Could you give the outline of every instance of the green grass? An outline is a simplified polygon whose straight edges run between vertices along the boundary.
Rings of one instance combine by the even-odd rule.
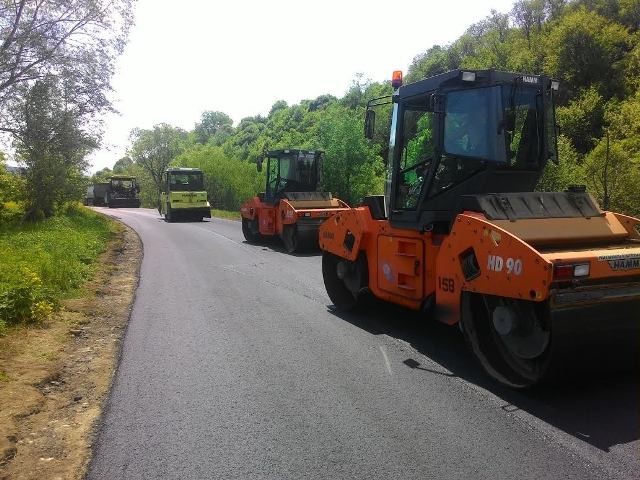
[[[242,219],[239,211],[230,211],[215,209],[211,209],[211,212],[212,216],[225,219],[238,220]]]
[[[0,371],[0,382],[6,382],[10,379],[4,371]]]
[[[69,209],[66,213],[39,222],[18,224],[0,225],[0,333],[4,324],[26,323],[39,320],[47,316],[59,300],[73,294],[93,273],[95,260],[105,249],[113,228],[110,220],[83,207]]]

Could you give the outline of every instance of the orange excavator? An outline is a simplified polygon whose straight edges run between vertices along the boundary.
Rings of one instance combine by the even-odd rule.
[[[459,326],[473,354],[486,372],[498,382],[516,388],[525,388],[564,375],[588,364],[607,369],[637,365],[640,341],[640,219],[603,210],[581,185],[564,192],[534,192],[546,163],[558,161],[554,101],[560,83],[547,77],[487,70],[456,70],[402,86],[401,72],[394,72],[392,96],[371,101],[365,115],[365,137],[373,138],[376,104],[392,104],[386,195],[366,197],[362,206],[338,213],[321,226],[322,271],[328,296],[338,309],[348,310],[362,305],[367,295],[423,312],[443,323]]]
[[[267,237],[280,236],[288,252],[292,253],[305,248],[318,247],[318,229],[326,219],[350,207],[341,200],[333,197],[331,193],[319,191],[323,152],[297,149],[270,150],[264,159],[258,160],[257,167],[261,172],[263,161],[267,161],[266,190],[241,205],[242,229],[245,239],[251,243],[256,243]]]

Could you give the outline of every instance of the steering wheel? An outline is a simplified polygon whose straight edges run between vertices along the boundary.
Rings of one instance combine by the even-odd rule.
[[[411,208],[414,206],[409,203],[413,200],[417,201],[424,183],[424,176],[427,171],[418,172],[418,169],[426,165],[431,162],[432,158],[428,158],[404,169],[400,170],[399,174],[403,175],[413,170],[416,170],[416,175],[417,179],[410,185],[407,191],[405,199],[405,206]]]
[[[402,174],[406,173],[412,170],[431,162],[432,158],[430,157],[417,163],[409,167],[400,170],[399,173]]]

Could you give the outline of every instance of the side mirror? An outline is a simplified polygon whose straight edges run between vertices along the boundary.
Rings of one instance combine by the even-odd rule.
[[[256,161],[256,167],[258,172],[261,172],[262,170],[262,166],[263,160],[264,159],[260,158]]]
[[[375,111],[368,109],[365,115],[365,121],[364,132],[365,138],[369,139],[373,139],[374,135],[375,123]]]
[[[137,193],[140,193],[140,186],[138,185],[136,185],[136,189],[135,187]]]

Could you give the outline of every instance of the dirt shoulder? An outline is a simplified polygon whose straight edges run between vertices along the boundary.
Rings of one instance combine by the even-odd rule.
[[[103,404],[110,387],[138,281],[138,273],[142,255],[142,246],[137,234],[127,227],[121,226],[101,258],[95,277],[85,287],[85,294],[80,298],[62,301],[62,310],[43,327],[16,330],[0,340],[0,479],[83,479],[91,452],[91,446]]]

